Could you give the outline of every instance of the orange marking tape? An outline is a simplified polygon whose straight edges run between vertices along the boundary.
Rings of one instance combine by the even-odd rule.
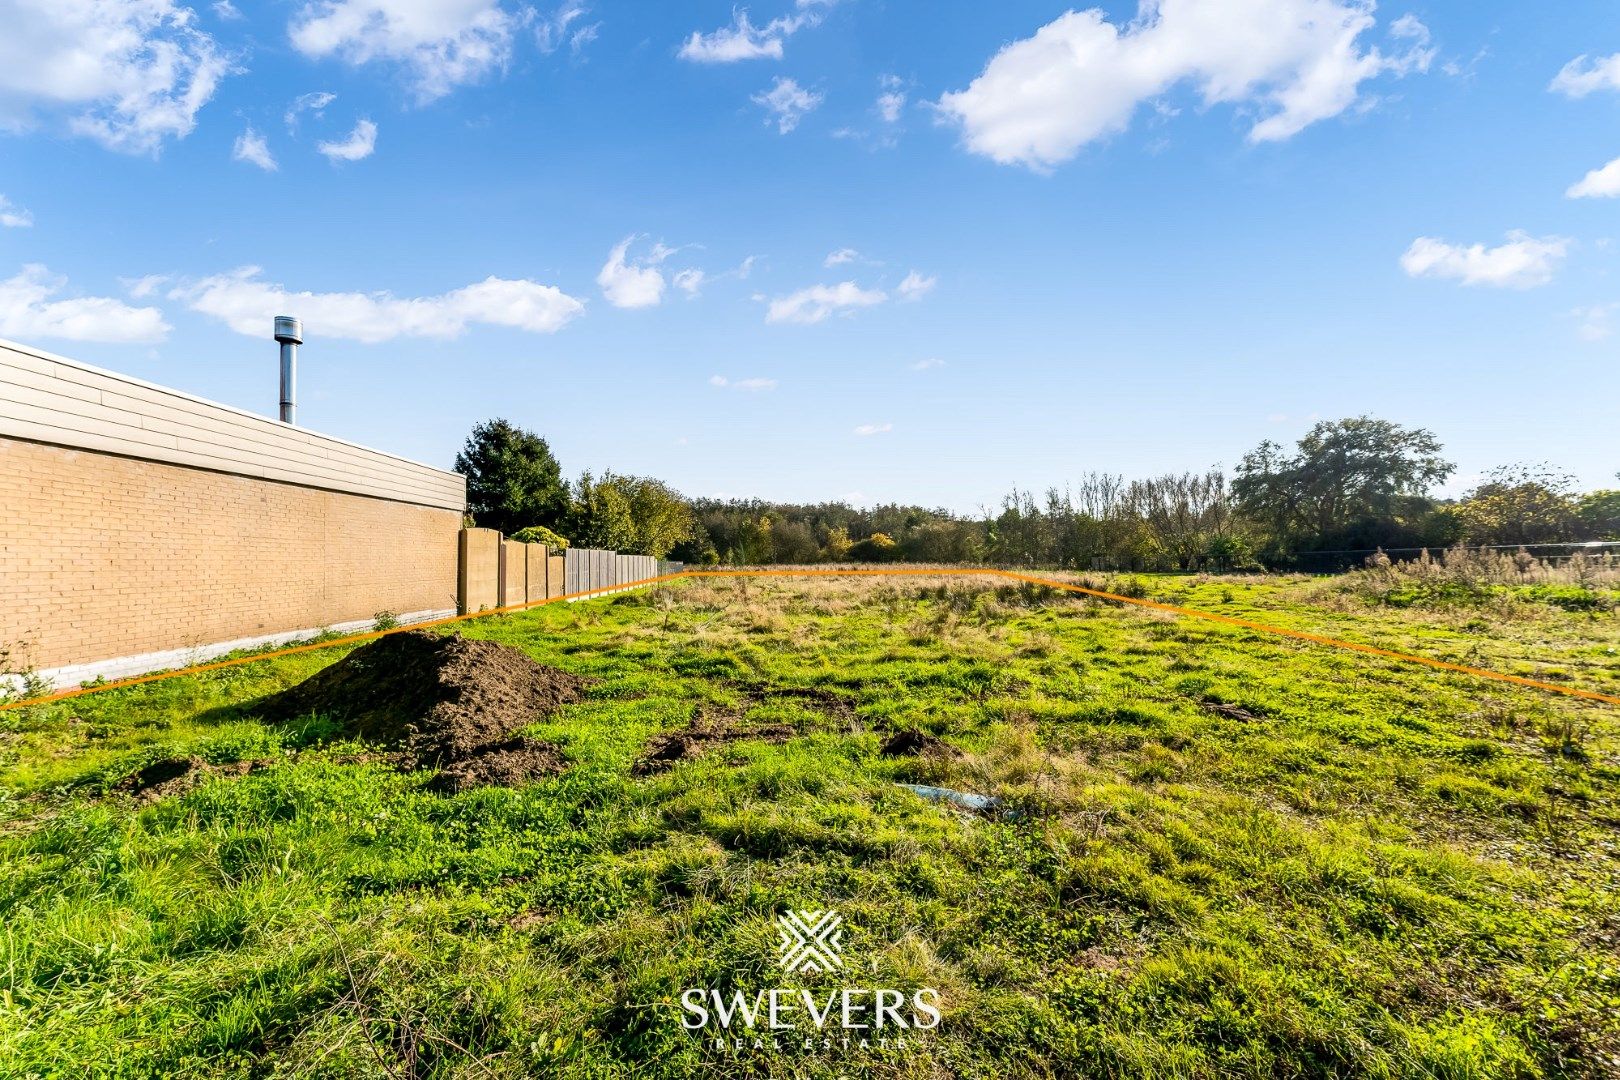
[[[449,624],[685,578],[726,577],[995,576],[1092,596],[1097,598],[1282,636],[1587,700],[1620,706],[1620,697],[1401,652],[1224,615],[1117,594],[1022,573],[990,568],[892,568],[888,569],[691,570],[514,605],[417,623],[383,631],[366,632],[153,674],[108,682],[1,705],[0,712],[79,696],[342,645],[368,641],[399,632]]]

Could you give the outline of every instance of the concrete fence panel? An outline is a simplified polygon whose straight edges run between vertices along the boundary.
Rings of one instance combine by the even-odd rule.
[[[565,583],[565,557],[560,554],[550,554],[546,560],[545,587],[545,594],[548,599],[564,595],[566,590]]]
[[[609,550],[573,548],[567,550],[564,558],[553,560],[559,565],[558,574],[562,581],[562,592],[570,594],[592,591],[599,593],[623,591],[636,583],[667,573],[680,572],[682,563],[668,563],[649,556],[620,554]]]
[[[463,615],[501,606],[501,534],[494,529],[462,529],[459,540],[458,583],[459,610]]]
[[[526,544],[525,548],[526,568],[526,582],[525,603],[531,603],[546,599],[549,594],[547,588],[548,548],[542,544]]]
[[[528,545],[515,541],[503,539],[500,544],[500,607],[522,605],[527,599],[527,555],[525,550]]]

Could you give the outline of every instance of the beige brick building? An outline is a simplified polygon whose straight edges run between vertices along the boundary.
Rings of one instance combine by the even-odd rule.
[[[325,627],[368,625],[381,610],[412,619],[451,613],[456,608],[457,542],[466,492],[461,476],[0,340],[0,648],[11,647],[13,666],[41,670],[61,687],[98,674],[113,677],[180,665],[242,645],[288,639]]]

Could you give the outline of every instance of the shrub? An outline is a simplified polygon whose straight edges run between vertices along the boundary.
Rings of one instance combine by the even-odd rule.
[[[899,550],[896,541],[886,534],[879,532],[852,545],[848,552],[851,559],[863,562],[872,562],[895,561],[899,556]]]
[[[1610,590],[1620,583],[1620,566],[1613,558],[1576,555],[1560,563],[1541,561],[1522,549],[1513,553],[1455,546],[1437,558],[1425,552],[1419,559],[1396,562],[1381,552],[1367,560],[1365,567],[1349,572],[1336,587],[1369,600],[1398,607],[1443,607],[1517,601],[1545,604],[1570,611],[1601,611],[1616,608],[1617,599]]]
[[[522,543],[539,543],[556,550],[566,550],[570,545],[568,539],[543,526],[536,525],[523,528],[511,535],[510,540]]]

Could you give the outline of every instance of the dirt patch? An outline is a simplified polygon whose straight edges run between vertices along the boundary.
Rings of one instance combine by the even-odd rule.
[[[118,783],[112,790],[135,797],[142,802],[152,802],[186,793],[210,778],[242,776],[267,766],[270,762],[266,760],[246,760],[217,765],[211,764],[199,757],[164,759],[150,764]]]
[[[1206,711],[1244,722],[1261,722],[1262,717],[1239,706],[1226,703],[1211,701],[1200,701],[1199,706]]]
[[[783,724],[744,725],[733,721],[716,721],[701,711],[690,727],[655,736],[648,742],[645,754],[632,767],[632,775],[643,776],[667,770],[679,762],[701,756],[717,746],[745,739],[757,739],[772,743],[782,743],[798,734],[791,725]]]
[[[565,766],[560,751],[549,743],[514,736],[517,731],[563,706],[581,700],[592,681],[538,663],[518,649],[499,643],[409,630],[377,639],[294,687],[261,703],[260,712],[268,718],[281,720],[315,712],[341,719],[348,734],[396,750],[396,761],[403,768],[439,767],[442,775],[434,784],[442,790],[458,791],[485,784],[519,785],[538,776],[555,774]]]
[[[559,774],[566,768],[566,761],[555,745],[539,740],[520,737],[499,744],[482,748],[470,756],[457,760],[442,768],[429,786],[433,790],[453,793],[483,786],[520,787],[538,778]]]
[[[896,733],[886,740],[879,751],[882,756],[898,757],[958,758],[962,756],[961,751],[935,736],[916,730],[909,730]]]
[[[810,709],[847,723],[854,723],[856,715],[856,701],[834,691],[815,687],[776,687],[755,683],[733,682],[730,687],[742,698],[740,713],[757,706],[782,701],[795,701]]]

